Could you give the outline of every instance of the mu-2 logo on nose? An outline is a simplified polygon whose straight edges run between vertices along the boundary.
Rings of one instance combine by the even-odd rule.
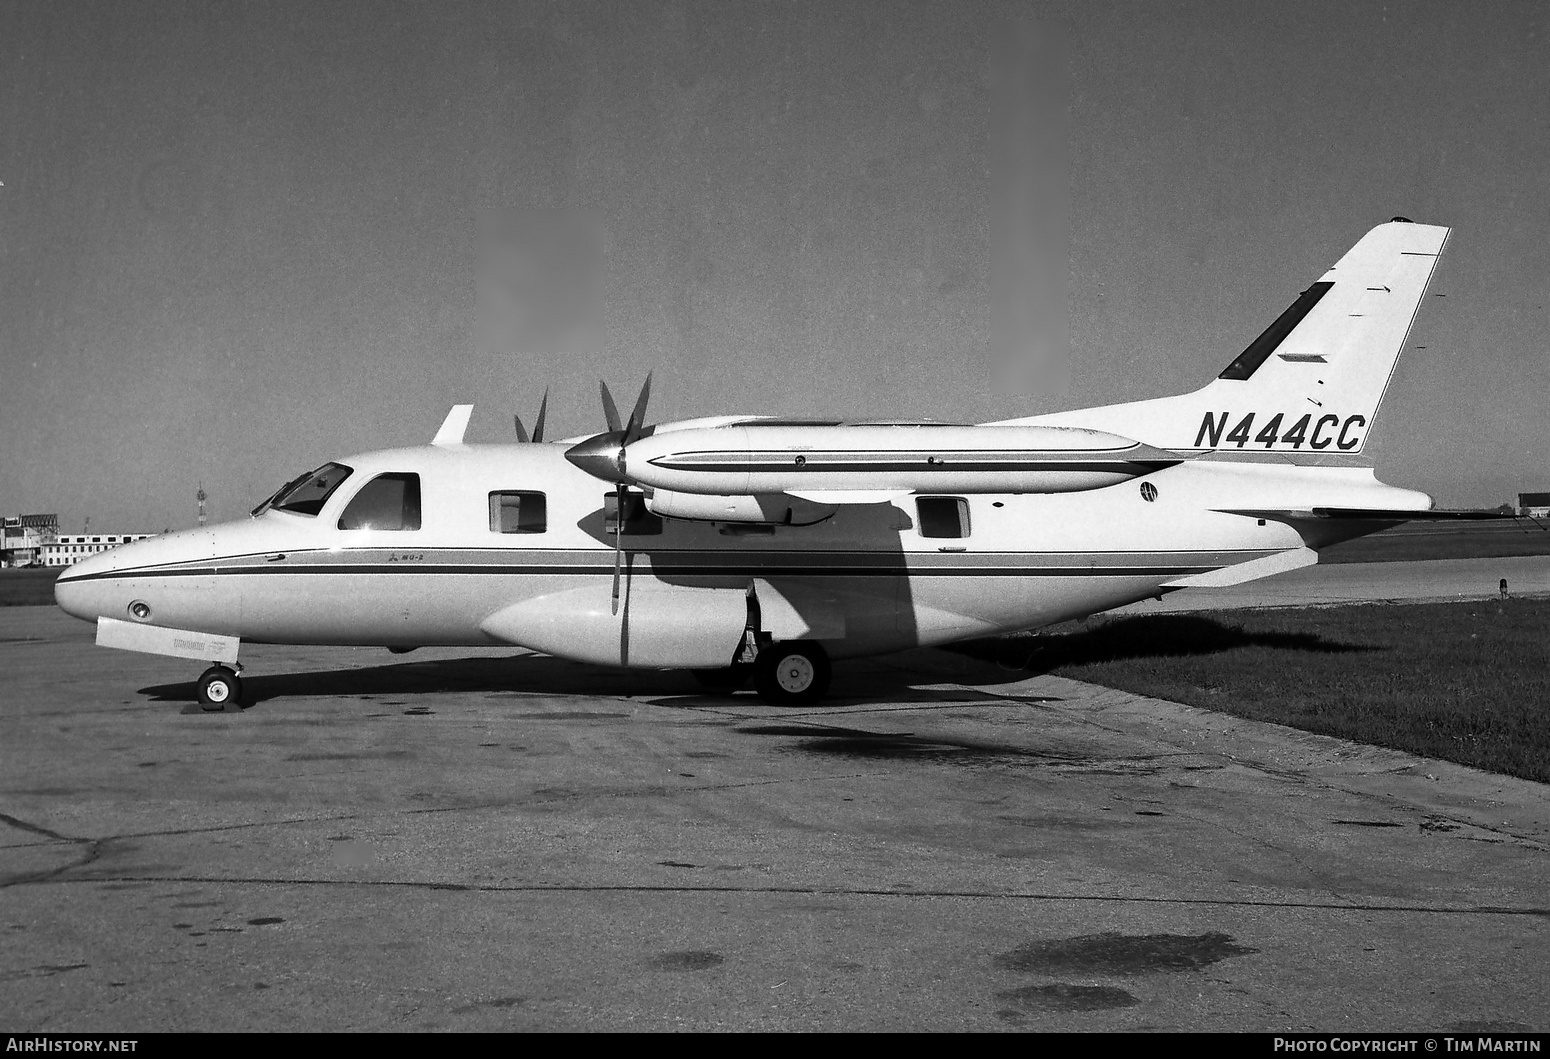
[[[1252,444],[1261,446],[1265,449],[1322,450],[1332,447],[1347,452],[1360,446],[1367,420],[1363,415],[1340,416],[1333,414],[1304,414],[1282,432],[1283,424],[1293,417],[1281,412],[1262,420],[1263,426],[1255,430],[1256,412],[1245,413],[1228,431],[1228,423],[1233,413],[1221,412],[1219,420],[1214,413],[1206,412],[1194,443],[1195,448],[1223,448],[1231,446],[1241,449]]]

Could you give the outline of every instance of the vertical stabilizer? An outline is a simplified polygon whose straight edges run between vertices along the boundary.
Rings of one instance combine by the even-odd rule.
[[[1026,418],[1013,423],[1084,427],[1109,431],[1161,448],[1186,451],[1271,451],[1284,454],[1349,455],[1361,452],[1449,233],[1449,228],[1397,220],[1375,227],[1309,288],[1211,383],[1195,392],[1178,396]]]

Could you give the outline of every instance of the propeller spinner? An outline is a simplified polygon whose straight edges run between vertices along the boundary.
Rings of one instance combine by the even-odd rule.
[[[648,374],[627,423],[621,425],[616,405],[605,383],[600,383],[600,392],[608,429],[573,446],[566,451],[566,458],[577,467],[602,480],[624,485],[633,483],[628,476],[624,448],[642,436],[652,376]]]
[[[625,447],[642,436],[652,376],[648,373],[628,422],[621,427],[617,408],[605,382],[600,382],[600,394],[608,429],[568,449],[565,454],[567,459],[579,468],[600,479],[617,483],[615,511],[615,547],[611,611],[617,615],[620,595],[623,528],[627,511],[629,478],[626,470]]]

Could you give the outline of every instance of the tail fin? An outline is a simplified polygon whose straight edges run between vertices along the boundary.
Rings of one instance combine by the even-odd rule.
[[[1373,228],[1205,388],[1179,396],[1027,418],[1014,423],[1086,427],[1114,432],[1157,447],[1185,451],[1264,451],[1321,455],[1361,453],[1450,229],[1396,220]]]

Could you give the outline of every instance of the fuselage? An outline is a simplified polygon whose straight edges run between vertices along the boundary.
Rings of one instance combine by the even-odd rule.
[[[751,595],[777,638],[811,637],[839,659],[1040,626],[1147,598],[1185,577],[1312,544],[1288,523],[1229,513],[1250,508],[1329,505],[1429,506],[1424,495],[1379,485],[1369,471],[1200,461],[1179,464],[1121,484],[1079,492],[907,496],[885,503],[843,505],[818,525],[754,527],[662,519],[628,509],[623,535],[614,535],[612,488],[568,463],[561,444],[430,446],[365,453],[330,465],[348,470],[313,514],[275,508],[236,522],[173,533],[109,551],[67,570],[55,587],[60,606],[82,619],[110,618],[233,636],[252,642],[406,647],[511,643],[586,661],[651,666],[726,664],[741,637]],[[401,503],[410,478],[418,495],[416,518],[395,530],[360,514],[385,481]],[[611,606],[616,540],[621,546],[622,606]]]

